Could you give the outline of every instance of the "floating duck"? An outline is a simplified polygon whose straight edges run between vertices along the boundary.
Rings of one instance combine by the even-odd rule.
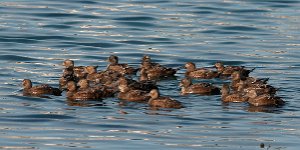
[[[127,84],[125,85],[120,84],[119,87],[120,93],[118,94],[118,98],[124,100],[139,102],[147,102],[150,98],[150,97],[147,91],[140,90],[134,89],[130,89]]]
[[[206,68],[196,68],[196,65],[195,64],[191,62],[187,62],[185,65],[186,70],[187,69],[185,74],[187,78],[188,77],[191,78],[195,78],[210,79],[219,77],[219,73],[218,71],[214,71]]]
[[[247,93],[247,97],[248,95],[249,97],[248,103],[254,106],[280,106],[285,104],[285,103],[280,97],[269,94],[263,94],[259,95],[256,90],[252,90]]]
[[[223,84],[221,91],[222,95],[221,97],[223,102],[244,102],[248,101],[248,97],[243,94],[245,93],[236,92],[232,92],[231,94],[230,89],[230,88],[228,84]]]
[[[150,99],[148,102],[149,106],[153,107],[164,108],[182,108],[183,106],[180,102],[169,97],[164,97],[160,96],[160,94],[158,90],[159,89],[155,89],[151,90],[149,94],[151,98]]]
[[[101,93],[98,91],[93,89],[89,89],[88,86],[82,84],[85,84],[82,82],[80,82],[81,89],[78,89],[75,82],[73,81],[69,81],[67,85],[67,90],[68,90],[67,94],[67,98],[71,100],[98,100],[102,98],[102,93]]]
[[[127,64],[119,64],[119,60],[117,56],[113,55],[110,55],[109,59],[108,57],[108,62],[110,63],[107,68],[107,70],[110,70],[118,72],[124,75],[125,74],[137,74],[135,73],[139,70],[138,69],[131,67]]]
[[[192,84],[192,82],[190,78],[185,78],[181,80],[180,85],[181,89],[181,93],[182,95],[189,94],[196,94],[211,95],[215,95],[220,94],[220,89],[218,87],[211,85],[213,84],[207,83],[200,83]]]
[[[26,96],[37,96],[50,95],[61,96],[62,91],[60,89],[51,87],[51,86],[47,84],[43,84],[35,86],[32,86],[32,81],[29,79],[25,79],[22,81],[23,89],[23,95]]]
[[[229,66],[223,66],[225,65],[221,62],[216,62],[214,66],[216,67],[218,72],[220,73],[220,76],[224,76],[227,77],[231,76],[232,73],[236,71],[239,71],[243,76],[248,77],[249,75],[255,68],[249,70],[247,69],[243,66],[233,66],[227,65]]]

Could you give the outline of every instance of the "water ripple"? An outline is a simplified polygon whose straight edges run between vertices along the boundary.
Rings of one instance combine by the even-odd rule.
[[[300,128],[298,127],[300,114],[299,95],[299,35],[300,13],[298,0],[267,0],[235,1],[229,0],[199,1],[141,0],[125,1],[115,0],[111,1],[79,0],[68,1],[54,0],[33,1],[27,0],[13,0],[0,2],[0,75],[0,108],[1,112],[0,141],[0,149],[142,149],[258,149],[262,143],[266,149],[297,149],[299,145]],[[288,102],[282,107],[254,107],[244,103],[221,103],[221,95],[211,96],[202,96],[196,95],[180,96],[179,82],[184,77],[185,69],[180,69],[173,79],[157,81],[162,95],[169,96],[182,102],[186,107],[178,110],[168,109],[150,109],[147,104],[120,101],[116,98],[110,98],[99,101],[68,101],[64,91],[63,96],[33,97],[22,96],[21,82],[25,78],[32,79],[34,85],[45,83],[57,87],[62,71],[61,63],[66,59],[75,60],[75,65],[98,65],[100,70],[104,70],[108,64],[107,59],[110,54],[118,55],[121,63],[129,63],[130,66],[139,67],[141,59],[144,55],[150,55],[153,61],[175,68],[182,66],[187,62],[195,62],[198,67],[212,67],[216,61],[222,61],[227,65],[242,65],[255,69],[250,76],[270,78],[269,83],[279,88],[278,95]],[[230,80],[214,79],[216,80],[194,80],[194,82],[210,82],[219,87]]]

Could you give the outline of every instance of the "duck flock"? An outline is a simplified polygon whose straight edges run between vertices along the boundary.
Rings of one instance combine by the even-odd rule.
[[[66,96],[68,100],[75,101],[100,100],[109,97],[116,97],[119,99],[134,102],[140,102],[147,103],[150,107],[161,108],[180,108],[184,107],[181,102],[169,97],[160,95],[160,91],[156,83],[163,79],[167,79],[174,76],[179,69],[186,69],[185,76],[178,85],[181,87],[180,95],[192,94],[205,95],[221,95],[222,102],[226,103],[233,102],[246,102],[253,106],[279,106],[285,103],[280,97],[276,96],[277,89],[267,83],[268,78],[255,78],[248,75],[255,69],[248,69],[243,66],[226,66],[221,62],[215,63],[214,67],[206,68],[196,68],[195,64],[191,62],[187,62],[184,66],[176,69],[167,67],[152,61],[149,55],[142,56],[141,64],[139,68],[132,67],[127,64],[120,64],[117,56],[111,55],[108,59],[109,64],[105,70],[98,71],[96,66],[75,66],[74,61],[68,59],[63,62],[64,69],[59,81],[59,88],[55,88],[45,84],[33,86],[30,79],[23,79],[23,96],[37,96],[41,97],[47,95],[61,96],[62,92],[66,90]],[[224,83],[222,87],[218,87],[208,82],[191,83],[197,79],[212,79],[214,78],[220,78],[231,82]],[[133,80],[131,76],[135,76],[139,71],[139,80]]]

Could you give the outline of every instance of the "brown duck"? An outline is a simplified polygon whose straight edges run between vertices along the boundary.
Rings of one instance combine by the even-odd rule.
[[[68,59],[63,62],[63,66],[65,66],[65,69],[72,69],[73,71],[74,77],[76,78],[77,82],[78,80],[86,78],[87,73],[86,73],[84,69],[86,67],[82,66],[76,66],[74,65],[74,61],[69,59]]]
[[[43,84],[35,86],[32,86],[32,83],[30,79],[25,79],[22,81],[23,89],[23,95],[26,96],[37,96],[50,95],[61,96],[62,91],[57,88],[54,88],[47,84]]]
[[[193,94],[214,95],[216,95],[220,94],[220,89],[218,87],[211,85],[213,84],[207,83],[200,83],[192,84],[192,82],[190,78],[185,78],[181,80],[180,85],[181,89],[181,93],[182,95],[194,93]]]
[[[209,69],[203,68],[196,68],[196,65],[194,63],[190,62],[189,62],[185,64],[185,68],[187,69],[185,75],[190,78],[195,78],[210,79],[219,77],[219,73],[216,71],[214,71]]]
[[[236,92],[230,93],[230,88],[228,84],[223,84],[223,86],[221,90],[222,96],[222,101],[225,102],[244,102],[248,101],[248,97],[243,94],[245,93]]]
[[[239,88],[237,89],[241,92],[243,92],[247,93],[252,90],[253,90],[259,95],[266,94],[275,95],[278,89],[270,85],[266,84],[264,84],[254,83],[250,84],[246,82],[248,81],[240,80],[239,84]]]
[[[127,86],[129,89],[148,91],[149,93],[152,89],[156,89],[158,88],[156,84],[156,82],[148,80],[138,81],[131,79],[129,79],[125,77],[120,77],[119,80],[119,85],[123,86]]]
[[[238,90],[236,89],[241,85],[239,84],[244,84],[245,89],[246,87],[250,87],[254,85],[266,85],[268,80],[270,79],[268,78],[258,78],[250,77],[246,77],[241,74],[242,73],[238,71],[234,71],[236,72],[233,72],[231,76],[232,78],[231,86],[234,90]]]
[[[259,95],[255,90],[252,90],[247,93],[247,97],[248,95],[249,97],[248,103],[254,106],[280,106],[285,104],[285,103],[280,97],[269,94],[263,94]]]
[[[119,85],[120,94],[119,92],[118,97],[118,98],[124,100],[138,102],[145,102],[149,100],[150,98],[150,97],[147,91],[132,89],[131,89],[126,85]]]
[[[157,65],[153,65],[151,62],[147,61],[144,61],[141,68],[141,74],[146,76],[148,80],[153,80],[161,78],[173,77],[180,68],[175,69],[166,67],[158,64]]]
[[[85,68],[85,72],[89,73],[88,74],[86,78],[89,81],[91,81],[95,83],[96,84],[102,84],[106,86],[111,87],[117,88],[117,82],[119,78],[123,76],[123,75],[115,71],[108,70],[104,71],[97,72],[96,68],[95,68],[92,66],[88,66],[86,67]]]
[[[108,58],[108,62],[110,63],[107,68],[107,70],[110,70],[118,72],[122,74],[137,74],[135,73],[139,70],[138,69],[131,67],[127,64],[120,64],[119,62],[119,58],[117,56],[113,55],[112,55]]]
[[[225,65],[221,62],[216,62],[214,66],[216,67],[218,72],[219,72],[221,76],[225,76],[227,77],[231,76],[232,73],[236,71],[239,71],[243,76],[248,77],[249,75],[255,68],[249,70],[247,69],[243,66],[233,66],[227,65],[229,66],[223,66]]]
[[[96,100],[101,99],[102,93],[99,92],[93,89],[87,88],[83,88],[85,87],[81,85],[80,89],[79,90],[75,82],[73,81],[69,81],[67,84],[67,90],[68,90],[67,94],[67,98],[71,100]],[[83,82],[79,83],[82,84],[83,84]]]
[[[87,90],[87,89],[93,92],[98,94],[98,96],[103,98],[106,97],[112,97],[116,94],[118,90],[115,89],[111,87],[101,84],[95,84],[91,86],[89,81],[87,79],[84,79],[80,80],[77,84],[79,87],[78,91],[79,90]]]
[[[183,106],[180,102],[169,97],[164,97],[160,96],[160,94],[158,90],[159,89],[155,89],[151,90],[149,94],[151,98],[150,99],[148,102],[149,106],[153,107],[164,108],[182,108]]]

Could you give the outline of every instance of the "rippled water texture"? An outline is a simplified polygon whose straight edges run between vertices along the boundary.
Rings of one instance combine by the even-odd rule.
[[[296,149],[300,147],[299,91],[300,77],[299,51],[300,45],[300,5],[298,0],[204,0],[200,1],[160,0],[132,0],[128,1],[114,0],[107,1],[83,0],[62,1],[58,0],[1,0],[0,5],[0,105],[1,112],[0,137],[0,149],[153,149],[260,149],[260,144],[264,143],[265,149]],[[111,54],[119,55],[121,63],[128,63],[133,66],[139,66],[141,57],[147,53],[155,61],[170,67],[178,67],[189,61],[194,62],[200,67],[213,65],[217,61],[223,61],[227,64],[242,65],[257,68],[251,75],[258,77],[270,77],[269,84],[280,88],[278,95],[283,97],[287,104],[279,108],[254,108],[244,104],[222,104],[219,96],[200,96],[196,95],[180,96],[178,84],[185,70],[176,73],[177,79],[160,81],[159,86],[162,94],[171,96],[184,103],[185,108],[177,110],[151,110],[145,104],[135,103],[124,103],[115,98],[106,99],[101,102],[97,101],[78,103],[67,101],[65,95],[51,99],[26,97],[21,96],[21,81],[25,78],[31,78],[35,83],[46,83],[57,86],[62,70],[61,62],[65,59],[74,59],[77,65],[99,65],[99,69],[104,69],[107,64],[106,59]],[[220,86],[221,80],[211,80]]]

